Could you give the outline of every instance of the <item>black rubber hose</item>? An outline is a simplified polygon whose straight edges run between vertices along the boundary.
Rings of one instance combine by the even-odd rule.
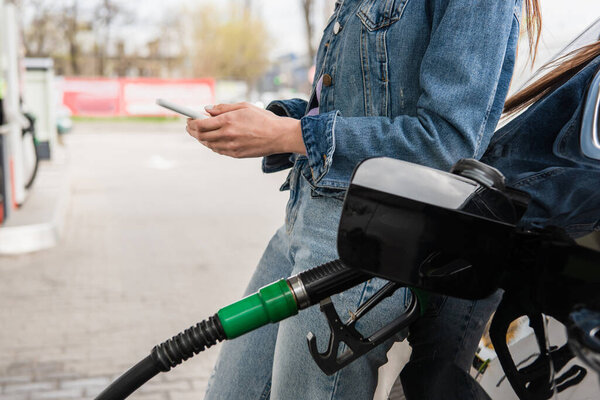
[[[151,354],[120,377],[99,395],[95,400],[123,400],[145,383],[160,372],[166,372],[196,354],[227,338],[217,314],[203,321],[153,348]],[[371,278],[371,276],[355,269],[348,268],[339,259],[300,273],[300,277],[312,304],[316,304],[323,299],[352,287]]]
[[[25,113],[24,115],[29,122],[29,127],[22,129],[22,138],[25,138],[26,134],[31,134],[32,145],[34,150],[34,154],[35,158],[34,165],[28,180],[25,185],[25,188],[28,189],[32,186],[35,179],[38,171],[40,158],[38,145],[37,144],[36,119],[33,115],[29,113]]]
[[[152,349],[151,354],[133,367],[120,377],[95,398],[98,400],[123,400],[145,383],[160,372],[166,372],[191,357],[218,342],[227,339],[217,314],[215,315],[191,327]]]
[[[300,273],[299,276],[305,288],[311,304],[316,304],[320,301],[326,298],[355,286],[372,278],[372,276],[359,270],[347,267],[338,259]]]
[[[141,386],[159,373],[161,372],[153,358],[149,355],[134,366],[122,375],[101,393],[95,398],[98,400],[120,400],[126,398]]]

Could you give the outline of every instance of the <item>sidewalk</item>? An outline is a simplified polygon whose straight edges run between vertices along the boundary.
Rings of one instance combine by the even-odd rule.
[[[18,209],[12,211],[6,222],[0,229],[0,255],[20,254],[54,247],[58,242],[63,227],[69,200],[70,171],[67,153],[60,145],[53,151],[53,161],[40,161],[36,178],[24,204]]]
[[[91,123],[79,124],[66,139],[70,162],[69,206],[66,210],[63,233],[55,247],[33,253],[0,256],[0,400],[90,399],[115,378],[148,354],[153,346],[215,312],[221,307],[239,298],[270,236],[283,221],[286,194],[277,191],[285,174],[262,175],[259,160],[233,160],[211,153],[186,135],[182,122],[165,124],[125,124]],[[159,375],[130,398],[141,400],[182,400],[202,398],[218,349],[217,345],[167,373]],[[42,188],[46,171],[41,167],[38,185]]]

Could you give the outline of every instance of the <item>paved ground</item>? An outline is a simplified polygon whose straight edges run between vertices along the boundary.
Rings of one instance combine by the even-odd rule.
[[[21,256],[0,256],[0,400],[90,399],[119,375],[148,354],[154,345],[208,316],[239,297],[270,235],[282,222],[287,193],[277,191],[286,174],[263,175],[258,160],[235,160],[219,156],[205,149],[184,133],[182,123],[132,124],[87,123],[77,125],[75,131],[66,138],[71,177],[70,200],[61,241],[55,248]],[[201,399],[216,356],[218,346],[188,361],[167,374],[160,374],[132,396],[134,400],[180,400]],[[382,388],[389,387],[407,356],[402,345],[398,345],[383,380]],[[375,398],[385,399],[384,389]]]
[[[136,124],[82,123],[67,138],[71,172],[71,197],[61,241],[56,248],[22,256],[0,257],[0,400],[75,399],[90,398],[131,365],[147,355],[152,346],[213,313],[220,307],[238,298],[270,235],[282,223],[286,195],[276,191],[285,175],[262,175],[258,160],[235,160],[222,157],[204,149],[185,134],[182,123]],[[156,378],[131,398],[140,400],[201,399],[217,351],[211,350]]]

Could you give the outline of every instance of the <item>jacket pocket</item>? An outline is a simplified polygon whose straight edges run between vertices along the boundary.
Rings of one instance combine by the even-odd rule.
[[[379,0],[364,0],[360,6],[357,15],[361,20],[365,27],[370,31],[377,30],[392,24],[400,19],[404,10],[408,0],[387,0],[383,1]]]
[[[525,188],[538,183],[562,174],[565,172],[565,169],[560,167],[549,167],[541,171],[529,174],[524,177],[522,177],[516,181],[510,183],[510,186],[520,189],[527,190],[523,188]]]
[[[360,20],[361,29],[360,36],[360,55],[362,64],[364,116],[390,116],[390,82],[388,48],[388,31],[393,28],[393,24],[400,20],[407,4],[408,0],[364,0],[360,5],[356,14]]]
[[[573,116],[558,134],[553,146],[553,153],[558,157],[575,163],[580,165],[584,165],[595,169],[600,170],[600,161],[589,158],[584,155],[580,147],[581,125],[582,104],[579,105]]]
[[[578,237],[591,232],[599,227],[600,221],[598,210],[600,206],[600,196],[596,189],[596,183],[600,177],[600,171],[568,167],[550,167],[535,173],[526,174],[514,182],[508,182],[510,186],[528,192],[533,199],[519,225],[529,228],[534,227],[542,227],[552,225],[564,228],[571,237]]]
[[[320,197],[337,199],[338,200],[343,201],[345,197],[346,192],[347,188],[336,188],[315,184],[313,180],[312,174],[309,167],[305,166],[301,171],[302,176],[306,182],[310,186],[311,192],[311,197],[314,198],[320,198]]]

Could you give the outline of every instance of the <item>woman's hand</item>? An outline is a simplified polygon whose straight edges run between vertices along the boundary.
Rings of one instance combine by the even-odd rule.
[[[277,116],[273,113],[247,103],[236,103],[234,104],[222,104],[212,107],[207,107],[206,110],[212,118],[197,120],[189,119],[187,123],[187,132],[201,143],[217,153],[237,158],[259,157],[279,153],[294,153],[307,154],[302,138],[300,121],[295,119]]]

